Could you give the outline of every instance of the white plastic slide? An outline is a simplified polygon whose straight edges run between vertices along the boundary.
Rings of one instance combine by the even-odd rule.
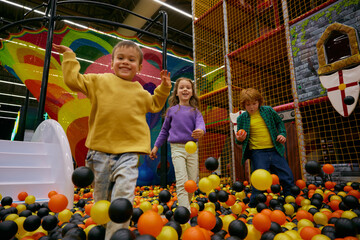
[[[37,202],[41,202],[48,201],[48,193],[53,190],[68,197],[68,204],[67,208],[73,209],[74,187],[71,177],[74,170],[71,152],[67,137],[62,127],[57,121],[49,119],[42,122],[36,130],[32,138],[31,142],[15,141],[10,141],[0,140],[0,193],[2,197],[9,196],[13,198],[14,202],[18,201],[18,194],[21,192],[26,192],[30,195],[35,196]]]

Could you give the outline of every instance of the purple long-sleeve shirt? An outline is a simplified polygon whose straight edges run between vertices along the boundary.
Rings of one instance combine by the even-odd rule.
[[[191,136],[193,130],[197,129],[201,129],[206,131],[205,126],[204,120],[202,115],[198,109],[194,110],[194,108],[190,106],[175,105],[168,110],[162,128],[158,137],[154,145],[158,147],[158,148],[162,146],[167,139],[171,143],[185,143],[189,141],[198,141]]]

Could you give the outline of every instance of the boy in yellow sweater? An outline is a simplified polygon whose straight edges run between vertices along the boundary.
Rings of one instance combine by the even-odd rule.
[[[139,154],[150,154],[150,130],[146,121],[146,112],[156,113],[160,111],[164,106],[171,89],[170,73],[165,70],[161,70],[161,83],[155,90],[153,95],[144,89],[140,83],[132,81],[136,74],[141,71],[143,55],[141,50],[133,41],[121,41],[113,49],[111,66],[115,74],[111,73],[99,74],[79,74],[80,66],[75,54],[69,47],[53,44],[53,49],[63,54],[62,69],[65,83],[71,90],[85,94],[91,102],[91,110],[89,118],[89,130],[85,145],[89,149],[86,159],[86,165],[93,170],[95,176],[94,183],[94,202],[101,200],[114,200],[118,198],[127,198],[132,204],[134,200],[134,192],[138,175],[137,163]],[[107,225],[105,239],[110,239],[114,232],[121,228],[129,227],[129,221],[119,224],[110,221]]]

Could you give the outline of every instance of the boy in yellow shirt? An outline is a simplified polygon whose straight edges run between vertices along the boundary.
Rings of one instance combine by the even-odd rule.
[[[251,159],[251,171],[254,171],[258,169],[264,169],[273,173],[279,177],[280,183],[283,187],[284,196],[290,195],[290,190],[294,183],[294,178],[291,170],[284,156],[285,149],[284,144],[286,141],[286,130],[283,122],[274,109],[269,106],[262,106],[263,98],[257,89],[249,88],[241,91],[240,98],[240,108],[247,110],[237,118],[237,125],[236,144],[243,144],[242,153],[242,163],[244,163],[246,159]],[[256,207],[256,196],[261,192],[253,187],[249,205],[251,207]],[[239,133],[240,128],[244,130]]]
[[[93,170],[95,176],[94,183],[94,202],[101,200],[114,200],[118,198],[127,198],[132,204],[134,200],[134,192],[138,175],[137,163],[139,154],[150,154],[150,130],[146,121],[146,112],[156,113],[160,111],[165,104],[171,89],[170,73],[165,70],[161,70],[161,83],[155,90],[153,95],[144,89],[140,83],[132,81],[136,74],[141,71],[143,56],[141,49],[132,41],[121,41],[113,49],[111,67],[115,73],[95,74],[79,74],[80,66],[75,54],[69,47],[53,44],[53,49],[63,54],[62,69],[65,83],[71,90],[85,94],[91,102],[91,110],[89,118],[89,130],[85,145],[89,149],[86,159],[86,165]],[[105,240],[110,239],[114,232],[121,228],[129,227],[129,221],[119,224],[110,221],[107,225]]]

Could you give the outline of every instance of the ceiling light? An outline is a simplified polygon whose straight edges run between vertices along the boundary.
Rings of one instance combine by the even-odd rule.
[[[166,3],[159,0],[153,0],[153,1],[165,6],[184,15],[190,18],[194,18],[193,17],[191,14],[187,13],[186,12],[179,9]]]

